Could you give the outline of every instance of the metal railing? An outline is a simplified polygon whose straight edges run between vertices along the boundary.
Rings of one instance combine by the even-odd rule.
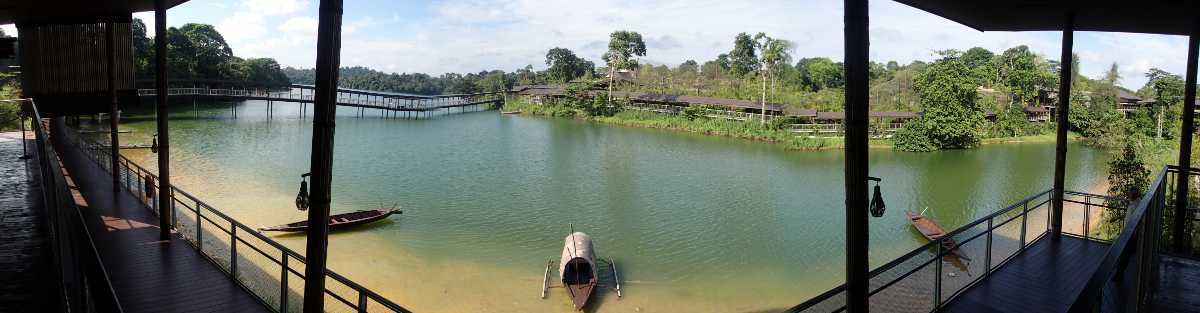
[[[1113,242],[1111,247],[1097,270],[1090,278],[1086,286],[1070,308],[1070,312],[1136,312],[1145,310],[1156,282],[1160,249],[1159,240],[1171,231],[1170,220],[1163,218],[1164,212],[1173,207],[1175,187],[1174,173],[1179,173],[1179,168],[1172,166],[1166,166],[1155,177],[1148,191],[1141,199],[1131,204],[1124,218],[1120,234]],[[1196,173],[1197,169],[1190,169],[1188,173]]]
[[[279,312],[291,312],[300,311],[304,273],[305,257],[300,254],[227,215],[177,187],[171,185],[172,220],[173,226],[182,237],[211,261],[224,270],[227,275],[253,294],[266,305]],[[327,311],[342,311],[348,309],[355,312],[411,312],[399,305],[345,277],[327,269],[325,296],[336,301],[325,301]],[[155,174],[120,155],[118,172],[123,183],[122,187],[134,195],[149,209],[157,215],[160,211],[157,191],[158,179]],[[110,173],[111,155],[103,144],[76,134],[78,146],[100,166]]]
[[[987,277],[1024,250],[1049,234],[1051,190],[1045,190],[952,231],[874,270],[869,273],[869,304],[873,311],[902,312],[934,312],[971,286]],[[1116,210],[1103,203],[1107,196],[1067,191],[1064,196],[1064,206],[1070,205],[1071,209],[1064,208],[1064,212],[1078,213],[1082,222],[1078,229],[1064,226],[1064,234],[1075,236],[1095,241],[1107,241],[1094,235],[1092,215]],[[791,312],[841,312],[845,310],[845,286],[841,285],[786,311]]]
[[[31,120],[38,171],[36,180],[41,191],[41,201],[46,213],[49,238],[60,294],[56,295],[61,301],[56,304],[60,312],[123,312],[122,308],[109,279],[108,273],[91,234],[69,188],[57,154],[51,143],[45,123],[50,120],[42,118],[36,105],[30,98],[6,102],[19,102],[22,106],[22,124],[27,117]],[[26,145],[25,140],[21,140],[22,145]]]

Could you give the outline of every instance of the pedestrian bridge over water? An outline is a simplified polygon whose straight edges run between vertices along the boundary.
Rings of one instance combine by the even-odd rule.
[[[435,95],[420,95],[349,89],[339,89],[336,102],[338,106],[358,108],[359,117],[365,116],[367,110],[379,110],[381,118],[393,118],[402,116],[418,118],[435,116],[439,113],[457,113],[470,112],[500,107],[503,103],[503,92]],[[293,84],[288,86],[248,88],[224,86],[216,88],[202,87],[180,87],[168,89],[168,95],[219,100],[232,100],[236,101],[253,100],[266,100],[271,112],[275,102],[284,102],[299,103],[303,109],[307,104],[314,103],[315,94],[314,86]],[[157,95],[155,89],[137,89],[138,98],[152,98]]]

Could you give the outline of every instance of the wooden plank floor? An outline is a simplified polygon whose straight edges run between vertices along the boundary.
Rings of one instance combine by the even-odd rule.
[[[1090,276],[1098,267],[1108,248],[1107,244],[1067,236],[1063,236],[1056,240],[1051,237],[1043,238],[1018,255],[982,281],[965,291],[945,306],[942,312],[1041,312],[1046,313],[1065,312],[1086,283]]]
[[[0,190],[5,191],[0,194],[0,283],[0,312],[48,312],[58,310],[55,295],[59,293],[56,272],[51,268],[52,257],[51,244],[48,240],[49,233],[41,196],[41,190],[37,183],[39,171],[37,159],[18,160],[22,152],[20,132],[0,133]]]
[[[168,241],[158,241],[157,217],[126,192],[113,194],[111,177],[73,145],[56,142],[56,147],[69,174],[69,180],[83,197],[76,197],[97,243],[102,260],[107,268],[118,298],[125,312],[268,312],[272,311],[227,276],[224,272],[176,235]],[[52,128],[55,138],[63,138],[61,119]]]
[[[1163,255],[1161,259],[1158,285],[1152,302],[1153,312],[1200,312],[1200,261],[1193,259]]]

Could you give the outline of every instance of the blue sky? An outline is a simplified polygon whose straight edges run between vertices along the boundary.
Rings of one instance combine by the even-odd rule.
[[[402,0],[345,0],[342,66],[362,65],[390,72],[422,72],[434,74],[498,69],[513,70],[529,64],[544,69],[544,53],[552,47],[565,47],[598,64],[609,32],[620,29],[639,31],[649,44],[645,62],[674,65],[690,59],[702,62],[729,50],[737,32],[762,32],[795,42],[794,57],[825,56],[839,61],[842,57],[842,0],[785,1],[669,0],[453,0],[422,1]],[[315,62],[315,37],[318,0],[192,0],[169,11],[168,25],[176,26],[191,22],[215,24],[236,52],[241,57],[273,57],[285,66],[312,67]],[[1025,44],[1049,59],[1058,59],[1061,34],[1053,32],[979,32],[893,1],[873,0],[871,4],[871,58],[876,61],[933,60],[936,50],[984,47],[998,53],[1015,45]],[[1076,34],[1076,51],[1081,57],[1081,72],[1095,78],[1115,62],[1120,66],[1125,86],[1135,89],[1145,83],[1144,73],[1153,66],[1181,75],[1185,65],[1186,37],[1176,36],[1086,32]],[[134,14],[148,23],[154,18],[149,11]]]

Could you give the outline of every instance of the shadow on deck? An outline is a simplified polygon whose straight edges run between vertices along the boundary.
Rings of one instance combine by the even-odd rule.
[[[1066,312],[1097,268],[1108,250],[1108,244],[1065,235],[1058,238],[1048,236],[1031,245],[1004,265],[984,279],[964,292],[944,306],[941,312]]]
[[[232,280],[218,267],[177,236],[173,236],[169,241],[160,241],[158,237],[157,217],[132,195],[124,191],[114,194],[111,177],[75,146],[55,141],[55,147],[59,153],[77,204],[95,238],[100,255],[107,267],[113,288],[125,312],[272,312],[266,306]],[[64,128],[60,121],[52,130],[55,138],[63,138]]]

